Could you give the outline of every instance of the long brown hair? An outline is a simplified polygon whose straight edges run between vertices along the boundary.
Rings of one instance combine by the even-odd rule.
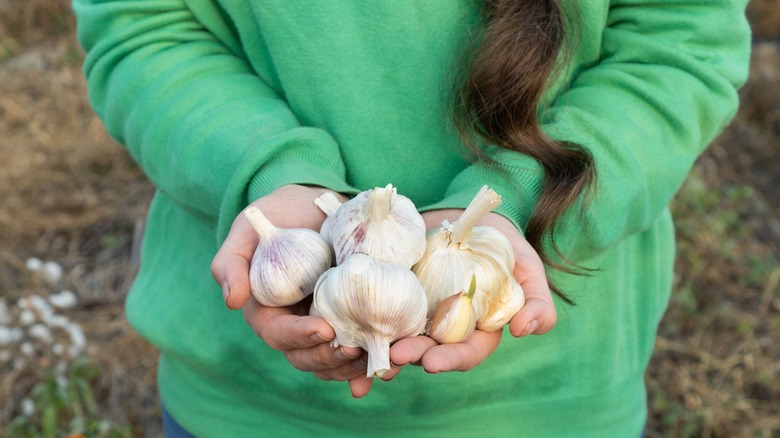
[[[493,144],[531,156],[543,166],[545,176],[540,198],[524,230],[525,237],[548,266],[570,273],[583,273],[584,269],[569,262],[555,244],[554,230],[559,219],[595,181],[595,170],[592,155],[580,145],[553,141],[541,130],[537,112],[544,92],[560,69],[559,59],[565,59],[572,42],[565,31],[565,17],[559,0],[486,0],[484,6],[484,25],[481,38],[459,87],[456,91],[455,118],[456,125],[466,144],[476,152],[474,134]],[[547,276],[551,290],[569,304],[573,303]],[[557,256],[557,261],[544,246],[548,243]]]

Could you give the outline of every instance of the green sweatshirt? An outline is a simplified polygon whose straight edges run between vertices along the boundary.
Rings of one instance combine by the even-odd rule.
[[[367,398],[352,400],[346,382],[325,382],[293,368],[282,354],[267,347],[244,322],[241,312],[226,311],[219,286],[211,278],[209,264],[238,212],[250,202],[288,183],[315,184],[347,194],[392,183],[422,210],[464,206],[484,183],[496,189],[505,199],[499,210],[522,230],[538,198],[543,175],[540,166],[528,156],[485,145],[493,163],[467,161],[449,119],[449,95],[461,53],[479,20],[476,2],[468,0],[386,1],[192,0],[102,1],[74,0],[91,102],[112,136],[124,145],[158,188],[149,213],[140,272],[127,300],[127,315],[134,328],[162,350],[158,383],[165,406],[186,429],[199,436],[517,436],[632,437],[640,435],[646,416],[644,374],[671,288],[674,247],[673,227],[667,206],[699,154],[733,116],[738,104],[737,88],[746,80],[750,33],[744,16],[745,0],[651,1],[647,0],[577,1],[577,45],[569,67],[539,109],[549,136],[585,146],[594,155],[600,179],[584,221],[570,213],[561,224],[558,242],[571,259],[599,270],[589,278],[552,274],[577,303],[575,308],[558,303],[558,325],[547,335],[516,339],[506,334],[498,350],[470,372],[429,375],[409,365],[392,382],[377,381]]]

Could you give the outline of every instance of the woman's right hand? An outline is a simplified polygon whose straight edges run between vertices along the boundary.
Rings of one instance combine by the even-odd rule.
[[[336,338],[333,328],[323,319],[308,315],[308,300],[294,306],[279,308],[261,306],[251,296],[249,281],[249,268],[252,257],[259,241],[257,235],[242,212],[236,218],[226,239],[212,261],[211,270],[213,277],[222,287],[226,306],[231,309],[242,309],[246,321],[260,338],[272,348],[281,351],[292,365],[299,370],[311,372],[320,379],[348,381],[353,397],[362,397],[370,391],[371,380],[366,377],[366,353],[359,347],[331,347],[331,341]],[[328,189],[298,185],[286,185],[249,205],[258,207],[275,226],[285,228],[307,228],[318,231],[326,217],[313,201]],[[341,195],[336,194],[343,201],[347,200]]]

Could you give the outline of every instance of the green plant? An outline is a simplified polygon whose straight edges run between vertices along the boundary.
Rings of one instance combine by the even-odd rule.
[[[66,372],[60,373],[53,371],[47,377],[32,388],[27,399],[23,400],[22,413],[15,417],[7,429],[8,436],[21,438],[34,437],[54,438],[62,436],[77,437],[121,438],[133,436],[129,429],[100,418],[97,404],[92,389],[93,382],[99,376],[100,370],[85,357],[81,357],[70,364]]]

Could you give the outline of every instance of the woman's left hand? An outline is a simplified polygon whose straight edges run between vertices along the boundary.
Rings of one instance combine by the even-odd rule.
[[[507,237],[515,253],[514,275],[522,287],[525,294],[526,303],[509,323],[510,333],[517,338],[533,334],[541,335],[551,330],[557,322],[557,316],[542,261],[536,252],[509,220],[495,213],[490,213],[477,224],[495,227]],[[395,365],[382,379],[391,380],[400,370],[401,365],[416,364],[422,365],[426,372],[433,374],[448,371],[468,371],[483,362],[498,346],[502,335],[502,329],[492,333],[476,330],[471,336],[461,343],[439,345],[436,341],[426,336],[419,336],[400,340],[393,345],[390,351],[391,362]],[[444,209],[422,213],[428,230],[438,228],[443,220],[454,222],[459,218],[463,210],[453,209]]]

